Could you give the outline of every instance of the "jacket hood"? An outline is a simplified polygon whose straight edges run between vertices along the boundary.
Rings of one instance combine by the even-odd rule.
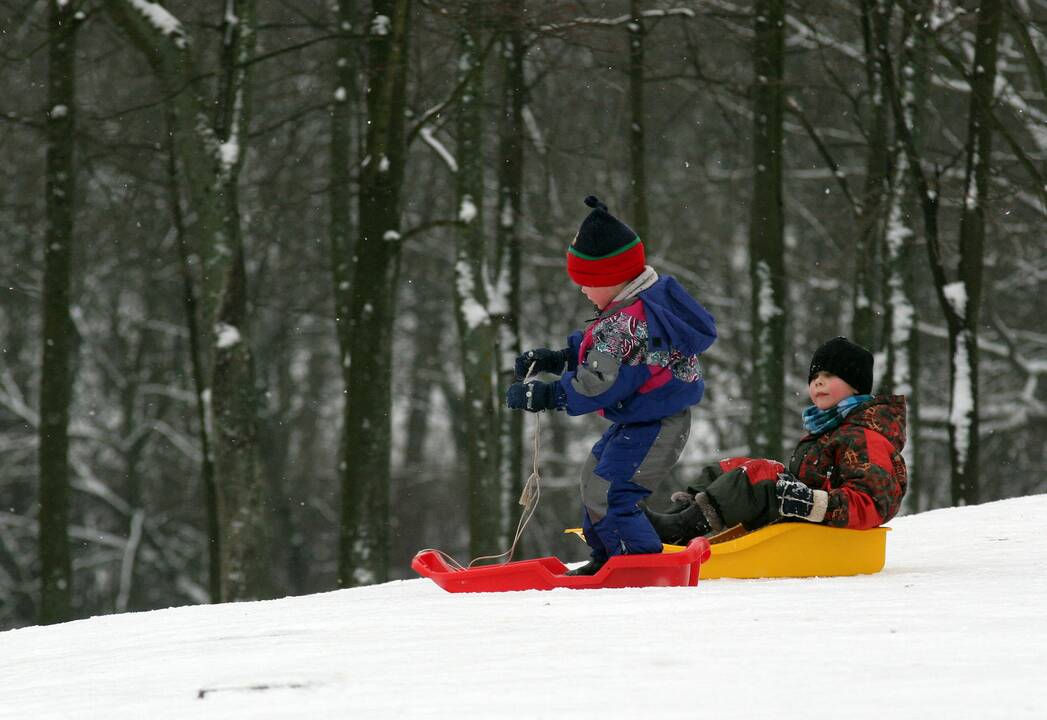
[[[844,420],[844,424],[852,424],[871,429],[885,436],[899,452],[905,447],[907,418],[906,411],[906,398],[901,395],[878,395],[849,413]]]
[[[654,350],[675,349],[686,355],[698,355],[712,345],[717,336],[715,318],[699,303],[671,276],[662,276],[653,286],[639,293],[638,297],[643,301],[648,321],[650,347]]]

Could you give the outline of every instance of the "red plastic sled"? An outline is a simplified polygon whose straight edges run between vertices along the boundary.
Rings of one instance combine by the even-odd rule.
[[[556,588],[589,589],[658,586],[694,586],[698,584],[700,565],[710,557],[710,545],[705,538],[699,537],[692,540],[683,552],[667,554],[624,555],[613,557],[593,576],[566,576],[567,568],[558,558],[549,557],[461,569],[451,568],[442,554],[434,550],[426,550],[418,553],[410,565],[417,573],[432,580],[447,592],[496,592],[530,590],[548,590]]]

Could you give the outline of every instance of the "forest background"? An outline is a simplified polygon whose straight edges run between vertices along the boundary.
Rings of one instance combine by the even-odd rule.
[[[533,418],[501,408],[515,353],[534,346],[558,347],[592,312],[565,274],[565,251],[593,193],[640,232],[654,268],[676,276],[718,319],[720,338],[702,359],[707,384],[685,455],[655,505],[710,461],[734,453],[784,457],[800,433],[807,364],[814,347],[839,333],[876,350],[878,391],[905,394],[909,405],[909,512],[1045,492],[1047,333],[1039,305],[1047,289],[1047,71],[1047,3],[1042,0],[617,1],[235,0],[207,3],[136,0],[0,0],[0,629],[172,605],[302,594],[408,576],[413,552],[434,545],[464,558],[506,550],[518,520],[520,486],[531,470]],[[575,476],[603,420],[542,414],[541,502],[516,555],[584,555],[561,534],[580,519]]]

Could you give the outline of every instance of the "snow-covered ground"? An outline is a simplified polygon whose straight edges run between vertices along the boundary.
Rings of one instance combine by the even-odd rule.
[[[937,511],[893,520],[884,572],[851,578],[701,581],[696,588],[531,592],[473,595],[449,594],[423,579],[276,601],[193,607],[101,617],[55,626],[0,632],[0,717],[21,719],[308,718],[689,718],[719,720],[738,718],[1047,718],[1047,494],[977,506]],[[565,541],[563,556],[580,560],[582,546]]]

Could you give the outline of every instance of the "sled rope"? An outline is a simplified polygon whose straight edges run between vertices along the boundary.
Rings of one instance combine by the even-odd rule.
[[[509,549],[500,554],[475,557],[465,567],[446,552],[432,548],[425,550],[434,552],[443,558],[449,566],[457,570],[465,570],[482,561],[497,561],[504,557],[504,562],[511,562],[519,541],[527,525],[533,516],[539,502],[541,493],[540,484],[539,462],[540,452],[540,411],[534,414],[533,451],[533,467],[532,472],[525,482],[522,489],[518,504],[523,506],[512,543]],[[533,361],[523,382],[526,383],[534,377],[534,364]]]

